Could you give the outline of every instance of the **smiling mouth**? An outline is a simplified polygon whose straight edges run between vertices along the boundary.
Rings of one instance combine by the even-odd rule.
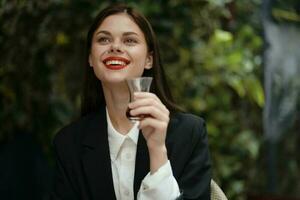
[[[103,60],[104,65],[109,69],[114,70],[119,70],[125,68],[130,62],[130,61],[124,58],[120,57],[108,57]]]

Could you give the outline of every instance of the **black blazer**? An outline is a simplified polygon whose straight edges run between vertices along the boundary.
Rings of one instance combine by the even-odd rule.
[[[83,200],[87,200],[91,199],[96,200],[116,200],[113,184],[111,165],[109,150],[107,127],[105,108],[102,108],[99,112],[88,115],[65,127],[55,136],[54,143],[54,149],[56,157],[57,167],[55,179],[54,189],[51,195],[51,199],[72,200],[78,199]],[[167,134],[166,145],[168,152],[168,157],[172,166],[173,174],[177,181],[182,193],[180,199],[210,199],[210,191],[211,169],[206,129],[204,120],[193,115],[189,114],[177,113],[170,118]],[[149,158],[147,146],[144,137],[140,134],[137,147],[136,161],[134,183],[134,189],[135,199],[142,180],[149,171]]]

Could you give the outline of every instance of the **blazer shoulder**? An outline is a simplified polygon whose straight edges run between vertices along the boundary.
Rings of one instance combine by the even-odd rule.
[[[187,113],[177,113],[172,116],[171,117],[169,128],[169,133],[172,135],[176,135],[182,137],[182,135],[184,135],[190,138],[194,138],[195,139],[201,137],[206,134],[206,129],[205,120],[202,118],[193,114]]]
[[[205,125],[205,120],[202,118],[193,114],[189,113],[185,113],[179,112],[180,113],[175,113],[171,118],[171,123],[173,123],[177,125],[183,125],[191,127],[197,126],[201,127]]]

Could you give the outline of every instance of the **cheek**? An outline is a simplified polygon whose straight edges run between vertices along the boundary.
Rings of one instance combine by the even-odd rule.
[[[101,59],[101,55],[103,55],[102,51],[101,51],[98,49],[92,49],[90,53],[89,61],[92,67],[93,66],[97,66],[101,63],[98,62],[101,62],[102,64]]]
[[[144,49],[136,49],[130,53],[133,55],[134,55],[135,59],[139,62],[144,62],[146,59],[147,55],[147,51]]]
[[[107,48],[105,48],[105,46],[96,45],[92,45],[91,49],[91,53],[93,57],[98,57],[104,54],[104,52],[108,51],[107,50]]]

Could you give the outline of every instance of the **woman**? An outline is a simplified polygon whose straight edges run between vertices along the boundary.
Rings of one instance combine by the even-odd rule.
[[[211,173],[207,139],[205,124],[203,120],[193,115],[180,113],[172,100],[161,63],[156,38],[149,22],[140,14],[129,6],[119,4],[110,6],[99,13],[89,31],[87,37],[87,62],[82,104],[82,117],[64,128],[57,134],[54,140],[54,144],[57,161],[57,170],[54,190],[52,194],[52,199],[151,199],[155,200],[182,199],[209,199]],[[128,77],[149,76],[153,77],[151,93],[143,92],[135,93],[135,101],[128,105],[129,97],[128,88],[125,81]],[[126,118],[126,111],[129,106],[131,116],[142,115],[147,116],[137,123],[133,123]]]

